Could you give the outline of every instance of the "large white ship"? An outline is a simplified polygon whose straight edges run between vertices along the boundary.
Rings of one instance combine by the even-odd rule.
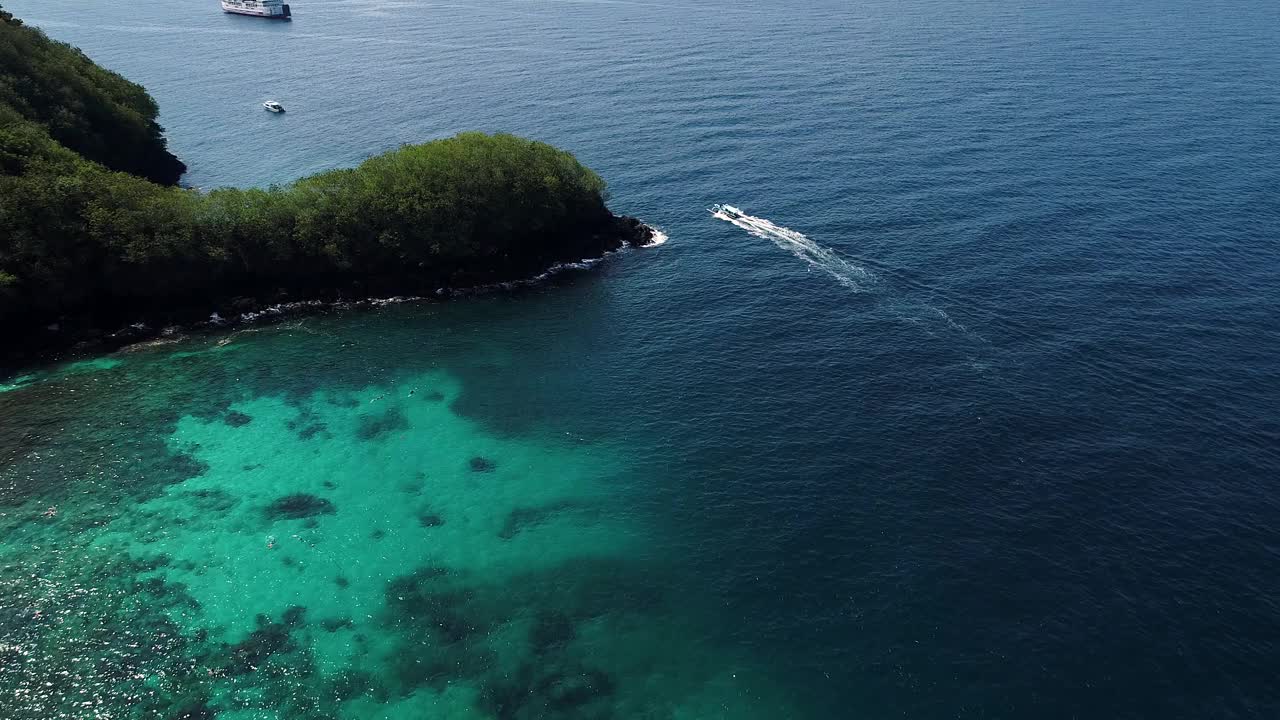
[[[290,6],[281,0],[221,0],[222,9],[228,13],[238,14],[277,19],[290,19],[291,15]]]

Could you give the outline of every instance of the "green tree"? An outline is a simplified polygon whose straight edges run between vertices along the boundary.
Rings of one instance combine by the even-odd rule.
[[[142,88],[96,66],[76,50],[50,40],[6,13],[0,22],[0,325],[29,327],[69,315],[117,314],[185,302],[200,304],[238,294],[266,297],[281,289],[296,294],[318,294],[342,288],[382,292],[429,292],[440,286],[513,279],[540,271],[553,261],[582,257],[618,245],[619,226],[605,206],[605,182],[563,150],[511,135],[472,133],[399,149],[371,158],[356,168],[330,171],[268,189],[221,188],[205,194],[172,186],[181,165],[171,163],[155,119],[155,104]]]

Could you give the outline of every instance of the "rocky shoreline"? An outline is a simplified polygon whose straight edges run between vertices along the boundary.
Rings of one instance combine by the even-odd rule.
[[[0,352],[0,377],[27,367],[87,354],[113,352],[129,346],[176,340],[188,333],[216,332],[248,324],[279,322],[285,319],[334,310],[357,310],[415,301],[437,301],[489,292],[507,291],[538,285],[565,271],[591,267],[610,254],[629,248],[642,248],[660,244],[664,237],[653,228],[631,216],[611,216],[607,223],[564,244],[556,253],[541,258],[501,259],[490,268],[456,268],[446,272],[408,272],[398,277],[331,277],[305,287],[285,288],[256,288],[243,286],[218,297],[189,299],[161,307],[99,307],[93,313],[69,314],[39,328],[11,328],[6,331],[7,340]]]

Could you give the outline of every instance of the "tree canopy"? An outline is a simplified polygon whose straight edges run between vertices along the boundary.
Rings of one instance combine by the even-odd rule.
[[[438,286],[523,277],[557,260],[580,257],[619,245],[617,220],[605,208],[605,182],[566,152],[512,135],[471,133],[387,152],[351,169],[330,171],[266,190],[224,188],[205,193],[176,187],[152,101],[142,88],[96,66],[77,51],[24,26],[7,14],[0,15],[0,296],[0,327],[35,327],[69,315],[114,313],[242,295],[263,298],[273,293],[306,294],[329,288],[391,293],[428,292]]]
[[[14,115],[42,126],[52,139],[82,156],[114,170],[132,173],[162,184],[175,184],[186,167],[166,150],[161,127],[157,123],[158,106],[142,87],[95,64],[78,50],[66,44],[49,40],[41,31],[24,25],[10,13],[0,8],[0,106],[9,111],[8,117],[0,117],[8,125]]]

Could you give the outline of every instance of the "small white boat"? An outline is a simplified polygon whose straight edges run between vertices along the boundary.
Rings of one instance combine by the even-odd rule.
[[[274,113],[281,113],[285,112],[284,107],[278,102],[273,100],[269,100],[263,103],[263,108],[268,111]]]

